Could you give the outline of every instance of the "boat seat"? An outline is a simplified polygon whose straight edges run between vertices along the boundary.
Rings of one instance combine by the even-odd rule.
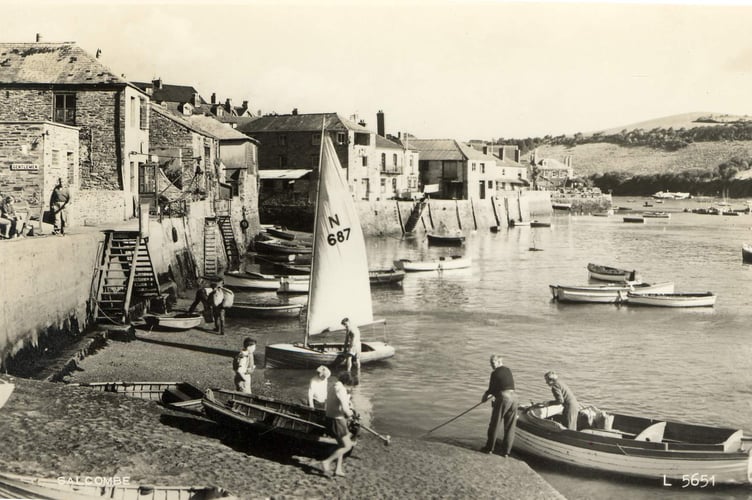
[[[634,440],[637,441],[655,442],[658,443],[662,442],[665,429],[666,425],[666,422],[656,422],[643,430],[635,436]]]
[[[579,431],[588,434],[596,435],[601,436],[622,439],[623,437],[623,433],[617,430],[595,429],[583,429]]]

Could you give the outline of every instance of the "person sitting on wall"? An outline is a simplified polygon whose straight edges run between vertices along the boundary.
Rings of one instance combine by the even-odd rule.
[[[22,228],[19,228],[19,223],[24,223],[15,211],[14,198],[9,195],[4,198],[0,203],[0,225],[5,229],[0,236],[6,239],[17,237],[22,234]]]

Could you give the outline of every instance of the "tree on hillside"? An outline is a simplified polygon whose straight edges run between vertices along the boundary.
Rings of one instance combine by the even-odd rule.
[[[729,186],[732,180],[740,171],[749,170],[750,168],[750,161],[742,158],[734,157],[718,165],[717,170],[718,170],[718,174],[722,182],[722,195],[724,198],[728,197]]]

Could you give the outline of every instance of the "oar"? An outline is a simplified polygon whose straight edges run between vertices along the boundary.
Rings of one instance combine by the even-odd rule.
[[[361,423],[360,427],[371,433],[379,438],[384,441],[385,445],[387,446],[390,444],[391,440],[391,436],[387,435],[383,435],[377,432],[371,428]]]
[[[436,430],[448,424],[464,415],[468,413],[479,406],[485,403],[485,401],[481,401],[481,402],[475,405],[456,416],[424,433],[422,437],[424,437]]]

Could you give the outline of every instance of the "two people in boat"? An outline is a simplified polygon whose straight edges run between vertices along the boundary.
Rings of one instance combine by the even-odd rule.
[[[488,388],[483,395],[481,401],[484,402],[493,397],[493,410],[487,433],[487,443],[481,451],[493,455],[498,437],[502,438],[502,456],[507,457],[511,452],[515,435],[515,424],[517,416],[517,399],[513,374],[509,368],[503,365],[502,355],[494,354],[489,358],[492,369]]]
[[[352,374],[348,372],[343,372],[337,376],[337,381],[329,385],[326,401],[326,413],[331,433],[337,441],[337,447],[332,454],[321,462],[321,469],[325,475],[331,475],[344,476],[343,462],[344,456],[356,445],[353,421],[357,422],[359,416],[352,406],[349,388],[356,384]]]
[[[256,348],[256,341],[249,337],[244,339],[243,348],[235,357],[233,361],[234,381],[236,390],[240,392],[251,394],[251,374],[255,369],[255,364],[253,356]]]
[[[545,381],[551,389],[555,399],[547,404],[563,404],[563,410],[562,414],[564,420],[563,425],[568,429],[573,430],[577,430],[577,420],[579,412],[579,404],[574,393],[570,390],[566,384],[560,381],[558,375],[553,371],[548,371],[544,376]]]

